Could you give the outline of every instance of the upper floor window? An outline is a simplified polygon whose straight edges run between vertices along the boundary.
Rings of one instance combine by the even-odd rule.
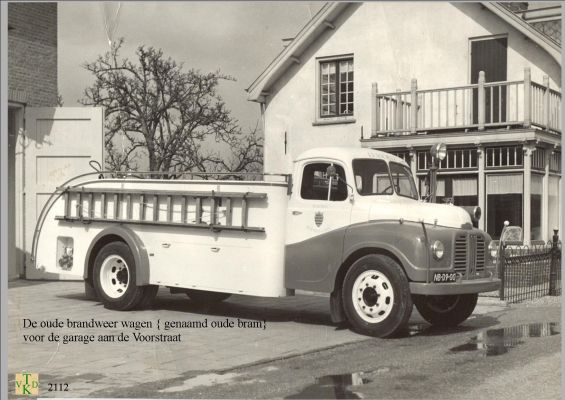
[[[321,117],[349,116],[353,115],[354,107],[354,81],[353,58],[335,60],[320,62],[320,113]]]

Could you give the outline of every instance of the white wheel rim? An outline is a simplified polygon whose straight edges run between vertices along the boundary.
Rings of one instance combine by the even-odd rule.
[[[368,270],[359,275],[353,285],[352,294],[352,299],[354,307],[358,315],[365,321],[371,323],[377,323],[382,321],[388,317],[392,310],[394,302],[394,292],[389,279],[381,272],[374,270]]]
[[[101,287],[105,294],[110,297],[115,299],[124,295],[129,285],[130,270],[127,264],[123,258],[117,255],[111,255],[103,261],[100,271],[100,279]]]

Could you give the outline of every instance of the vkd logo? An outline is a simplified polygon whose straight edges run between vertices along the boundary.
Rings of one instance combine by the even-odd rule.
[[[15,395],[39,395],[39,379],[37,373],[29,373],[25,372],[20,374],[15,374]]]

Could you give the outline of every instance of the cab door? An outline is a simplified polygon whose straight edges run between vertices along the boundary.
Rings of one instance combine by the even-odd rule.
[[[301,163],[298,167],[296,173],[300,174],[300,181],[296,184],[289,202],[287,222],[285,275],[287,288],[299,288],[309,290],[317,290],[324,281],[330,278],[330,272],[336,268],[341,262],[345,232],[351,221],[352,204],[350,200],[350,190],[346,183],[346,171],[345,166],[338,162],[333,162],[326,160],[309,160]],[[327,168],[333,164],[340,179],[328,177],[326,173]]]

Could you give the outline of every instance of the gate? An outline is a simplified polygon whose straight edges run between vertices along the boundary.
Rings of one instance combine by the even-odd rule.
[[[524,300],[532,299],[548,295],[553,296],[561,295],[561,244],[556,229],[552,240],[546,244],[527,246],[503,246],[499,254],[498,274],[501,280],[501,287],[499,293],[500,299],[511,303],[515,303]]]

